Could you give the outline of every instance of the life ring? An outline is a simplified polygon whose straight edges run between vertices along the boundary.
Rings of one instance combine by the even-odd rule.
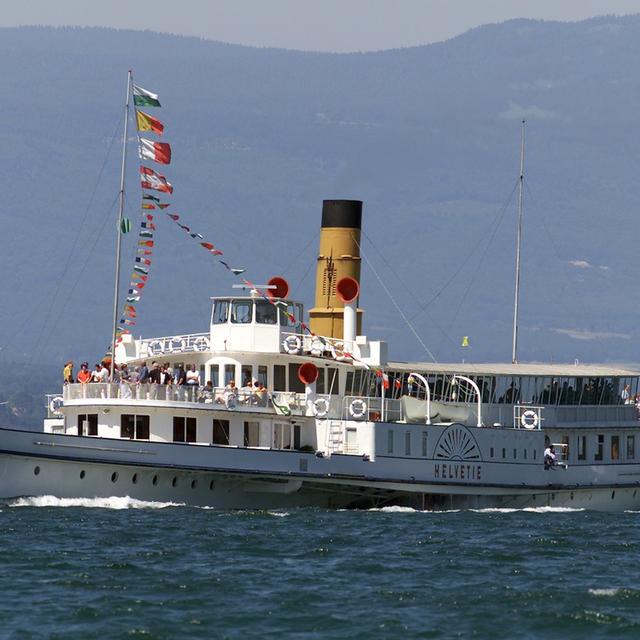
[[[153,355],[161,355],[164,351],[164,346],[161,340],[156,340],[149,343],[147,348],[149,352]]]
[[[310,351],[311,355],[318,357],[322,356],[324,353],[326,345],[323,341],[317,338],[314,338],[310,346]]]
[[[209,347],[207,339],[203,336],[196,338],[192,343],[192,347],[194,351],[204,351]]]
[[[356,419],[361,419],[366,416],[368,407],[366,402],[362,399],[356,398],[350,404],[349,408],[349,412],[350,416]]]
[[[177,337],[169,339],[167,351],[169,353],[180,352],[184,352],[186,349],[186,340],[181,337]]]
[[[315,416],[318,418],[323,418],[327,416],[329,412],[329,406],[330,408],[329,401],[325,398],[318,398],[313,402]]]
[[[524,428],[529,430],[537,428],[539,423],[539,418],[538,414],[534,410],[528,409],[521,414],[520,419],[521,424]]]
[[[332,358],[339,362],[349,362],[352,360],[345,352],[343,343],[339,343],[331,344],[331,342],[328,346],[330,354]]]
[[[62,396],[57,396],[50,401],[49,406],[50,411],[54,414],[59,415],[61,414],[60,409],[64,405],[64,400]]]
[[[288,335],[283,342],[283,348],[287,354],[292,355],[296,355],[300,353],[302,346],[302,342],[299,336],[295,335]]]

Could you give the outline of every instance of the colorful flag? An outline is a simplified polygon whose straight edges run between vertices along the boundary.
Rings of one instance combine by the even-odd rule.
[[[139,232],[139,237],[152,238],[153,238],[153,233],[150,231],[144,230],[144,229]]]
[[[150,203],[144,203],[143,201],[142,205],[142,209],[148,210],[152,210],[156,209],[155,205]]]
[[[134,106],[147,106],[160,107],[159,96],[139,86],[134,84],[133,86]]]
[[[139,110],[136,110],[137,127],[139,131],[151,131],[159,135],[163,135],[164,125],[159,120]]]
[[[135,262],[142,263],[142,264],[151,265],[151,260],[145,258],[137,257],[135,258]]]
[[[139,241],[138,244],[140,246],[154,247],[154,243],[153,240],[146,240],[144,241]]]
[[[152,201],[156,203],[160,203],[160,199],[157,197],[151,194],[144,194],[143,196],[143,200],[148,200]]]
[[[180,216],[176,214],[167,214],[171,219],[175,221],[179,220]]]
[[[131,231],[131,223],[129,219],[123,217],[121,221],[121,230],[122,234],[125,234]]]
[[[461,344],[461,347],[469,347],[470,345],[468,336],[463,336]]]
[[[173,186],[167,181],[165,177],[149,168],[142,166],[140,167],[141,183],[142,188],[155,190],[168,193],[173,193]]]
[[[163,209],[165,209],[171,205],[167,203],[158,203],[158,208]]]
[[[171,160],[171,148],[169,144],[157,142],[145,138],[139,137],[139,157],[144,160],[151,160],[163,164],[170,164]]]
[[[156,227],[154,223],[150,222],[144,222],[144,220],[141,224],[141,227],[144,228],[154,230],[156,230]]]

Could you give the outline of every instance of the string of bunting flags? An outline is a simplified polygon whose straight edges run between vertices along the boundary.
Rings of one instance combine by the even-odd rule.
[[[140,164],[140,182],[142,191],[141,216],[136,253],[128,291],[117,331],[117,341],[122,341],[122,335],[131,331],[127,328],[136,325],[137,309],[144,288],[148,282],[153,255],[155,226],[153,213],[148,211],[160,210],[200,246],[216,259],[223,268],[238,278],[246,287],[256,291],[261,298],[280,309],[294,326],[299,327],[302,333],[306,333],[326,347],[335,347],[342,341],[328,339],[313,332],[305,322],[296,318],[288,309],[286,302],[273,298],[250,281],[241,275],[247,272],[245,268],[231,266],[227,260],[223,259],[224,253],[201,234],[184,223],[180,215],[166,211],[170,204],[147,192],[154,191],[166,194],[173,194],[173,186],[165,176],[146,166]],[[138,138],[138,153],[140,160],[168,165],[171,161],[171,148],[169,144],[142,137],[139,133],[164,135],[164,123],[137,107],[161,107],[158,95],[134,84],[133,91]],[[385,388],[389,388],[389,378],[381,369],[374,371]],[[344,351],[343,356],[363,365],[368,371],[371,367],[351,353]]]
[[[136,250],[127,293],[116,331],[117,342],[122,341],[122,335],[130,332],[129,327],[135,326],[137,319],[137,305],[140,301],[144,287],[148,284],[153,255],[155,226],[153,210],[163,210],[171,205],[164,203],[157,197],[144,190],[150,190],[169,194],[173,193],[173,186],[165,177],[147,166],[140,165],[140,182],[142,191],[141,212]],[[169,144],[140,136],[142,132],[163,136],[164,126],[160,120],[143,111],[138,107],[160,107],[159,96],[139,86],[133,84],[133,98],[138,136],[138,154],[140,159],[161,164],[171,164],[171,148]],[[128,233],[131,229],[131,222],[125,218],[122,222],[121,233]]]

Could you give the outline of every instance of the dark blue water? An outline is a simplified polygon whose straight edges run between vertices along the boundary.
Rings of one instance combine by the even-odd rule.
[[[306,509],[276,512],[228,512],[182,507],[117,509],[132,503],[116,499],[73,506],[2,506],[0,513],[0,636],[4,638],[306,638],[435,638],[444,637],[541,638],[640,638],[640,513],[604,514],[590,512],[500,511],[433,513],[390,510],[350,512]]]

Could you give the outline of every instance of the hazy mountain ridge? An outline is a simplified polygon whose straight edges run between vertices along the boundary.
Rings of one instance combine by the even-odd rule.
[[[136,81],[161,95],[167,140],[173,145],[174,163],[164,171],[176,186],[173,209],[223,249],[232,262],[246,267],[255,281],[283,271],[309,308],[321,202],[327,196],[365,199],[365,231],[376,247],[363,243],[370,261],[438,359],[505,359],[510,353],[515,223],[514,200],[487,250],[485,239],[516,182],[520,118],[527,118],[527,170],[521,352],[523,359],[637,360],[635,222],[639,190],[635,178],[640,161],[636,119],[640,85],[632,63],[640,53],[640,16],[566,24],[519,20],[479,28],[440,44],[368,54],[319,54],[252,48],[147,32],[68,28],[0,29],[0,67],[3,77],[1,135],[6,152],[0,158],[5,193],[0,209],[4,232],[0,239],[5,277],[0,288],[5,305],[0,311],[4,353],[26,359],[41,352],[48,360],[82,356],[93,361],[108,342],[112,283],[113,223],[106,221],[117,192],[119,148],[115,140],[77,245],[73,242],[121,115],[127,69],[133,66]],[[139,308],[139,331],[145,335],[207,330],[209,295],[230,292],[231,279],[167,220],[159,220],[152,276]],[[392,338],[392,356],[415,359],[425,357],[365,263],[361,304],[367,309],[367,334]],[[135,220],[139,197],[134,148],[129,151],[128,216]],[[431,300],[466,259],[465,267],[423,315],[416,300]],[[472,349],[461,352],[458,347],[462,334],[471,336]]]

